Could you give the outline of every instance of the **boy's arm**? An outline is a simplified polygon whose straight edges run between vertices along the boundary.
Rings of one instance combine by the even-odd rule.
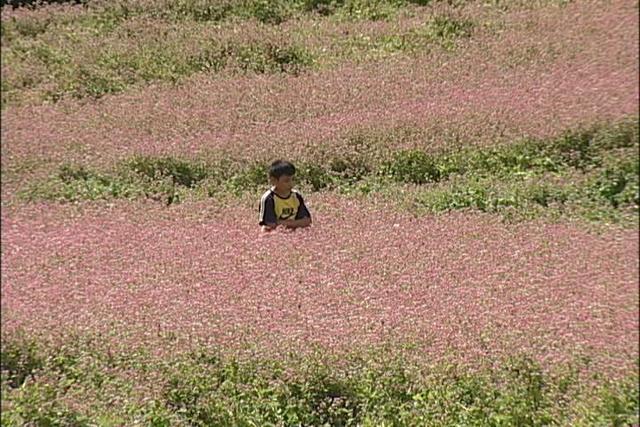
[[[261,227],[262,231],[270,231],[276,228],[277,224],[277,220],[275,214],[275,207],[274,203],[273,198],[268,196],[264,196],[261,200],[260,205],[260,219],[259,224]]]

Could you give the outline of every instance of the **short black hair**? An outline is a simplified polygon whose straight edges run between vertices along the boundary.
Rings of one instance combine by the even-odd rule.
[[[295,173],[295,166],[291,163],[287,161],[283,160],[275,160],[271,165],[269,169],[269,176],[278,179],[282,176],[286,175],[289,176],[293,176]]]

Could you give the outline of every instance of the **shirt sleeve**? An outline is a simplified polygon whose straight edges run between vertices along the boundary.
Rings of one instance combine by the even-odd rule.
[[[275,207],[273,197],[266,196],[261,199],[259,210],[259,225],[276,224],[277,222],[275,211]]]
[[[310,213],[305,204],[302,195],[298,193],[296,193],[296,195],[300,203],[297,213],[295,218],[296,220],[306,218],[311,218],[311,217]]]

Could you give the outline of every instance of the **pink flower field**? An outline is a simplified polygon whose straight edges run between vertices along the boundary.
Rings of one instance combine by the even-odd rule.
[[[615,1],[604,9],[596,2],[573,2],[565,8],[514,13],[504,18],[503,31],[473,39],[459,52],[435,52],[411,57],[344,65],[295,77],[274,75],[225,76],[214,80],[205,75],[195,75],[191,82],[177,88],[161,85],[110,97],[94,104],[74,102],[9,109],[2,112],[2,168],[34,158],[55,164],[63,161],[105,164],[137,154],[215,155],[257,160],[280,156],[302,159],[318,155],[319,151],[340,152],[344,137],[355,130],[375,128],[381,131],[401,127],[415,127],[428,135],[427,141],[407,141],[388,148],[398,149],[410,146],[438,146],[454,136],[468,144],[492,144],[526,136],[547,137],[580,124],[616,119],[638,112],[638,11],[631,1]]]
[[[40,4],[33,8],[2,7],[3,38],[1,136],[2,191],[1,236],[2,388],[2,425],[279,425],[449,426],[630,425],[638,420],[638,394],[619,385],[639,377],[640,348],[637,129],[639,102],[638,1],[465,1],[329,2],[339,10],[332,15],[327,2],[274,2],[298,10],[279,24],[259,22],[240,7],[267,8],[271,2],[224,1],[234,19],[209,22],[187,17],[156,16],[165,4],[158,0],[135,0],[136,7],[157,12],[115,19],[96,14],[110,2],[89,1],[90,6]],[[416,370],[455,366],[465,372],[508,364],[512,357],[529,359],[542,370],[530,378],[514,369],[525,393],[491,370],[491,380],[465,383],[458,371],[447,371],[443,394],[401,375],[399,398],[375,389],[376,374],[350,388],[340,374],[309,376],[297,390],[275,369],[265,384],[242,377],[238,366],[224,367],[192,355],[215,353],[225,357],[283,361],[321,354],[338,361],[369,352],[384,356],[406,355]],[[132,84],[94,98],[71,94],[75,66],[98,74],[109,49],[147,72],[132,52],[167,48],[194,54],[209,40],[224,40],[232,53],[262,43],[296,43],[314,58],[299,71],[234,69],[235,56],[224,69],[183,74],[174,81],[117,76]],[[258,202],[268,183],[256,189],[256,162],[267,164],[280,157],[299,164],[298,182],[314,221],[310,228],[259,233]],[[149,164],[160,156],[186,161],[169,167],[218,167],[186,184],[159,168],[146,175],[125,163],[142,155]],[[364,5],[399,9],[389,18],[373,20],[344,12]],[[69,78],[69,93],[46,101],[38,97],[59,79]],[[460,22],[470,23],[468,33],[446,39]],[[580,371],[569,386],[553,374]],[[568,137],[568,132],[601,125],[596,133]],[[368,156],[377,156],[360,176],[357,163]],[[216,2],[181,2],[182,7],[213,7]],[[420,41],[411,48],[392,45],[412,37]],[[419,32],[436,22],[445,22],[426,36]],[[310,184],[314,170],[325,182]],[[445,157],[441,148],[465,155]],[[291,410],[297,395],[305,403]]]
[[[596,370],[625,370],[638,355],[638,241],[636,233],[616,230],[595,236],[574,226],[537,223],[508,227],[488,216],[458,214],[436,217],[417,218],[363,202],[328,195],[315,198],[311,205],[319,219],[311,229],[263,236],[257,232],[253,211],[241,207],[229,218],[227,209],[208,203],[165,209],[149,204],[75,207],[37,205],[2,215],[2,283],[3,330],[22,328],[35,335],[64,335],[68,332],[97,333],[130,343],[154,346],[154,340],[168,331],[185,340],[232,348],[254,346],[259,352],[300,351],[317,345],[336,350],[392,342],[418,344],[425,357],[437,359],[453,353],[470,362],[516,352],[533,353],[546,364],[583,354],[594,358]]]

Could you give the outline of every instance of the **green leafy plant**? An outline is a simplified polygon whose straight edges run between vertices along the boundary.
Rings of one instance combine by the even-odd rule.
[[[441,176],[436,160],[434,156],[418,150],[401,151],[395,154],[393,159],[383,166],[383,172],[398,181],[422,184],[429,182],[437,182]]]

